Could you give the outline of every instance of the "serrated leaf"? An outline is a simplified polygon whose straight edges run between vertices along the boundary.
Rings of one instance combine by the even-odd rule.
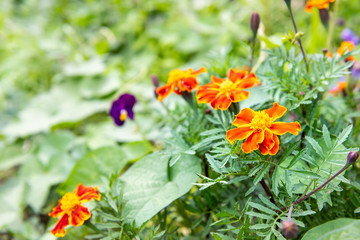
[[[275,210],[279,210],[280,212],[280,208],[279,208],[274,204],[267,198],[260,194],[259,193],[259,197],[261,201],[269,207]]]
[[[268,215],[255,212],[249,211],[251,212],[246,212],[245,214],[253,217],[257,217],[261,219],[266,219],[271,220],[275,219],[273,217]]]
[[[272,177],[272,191],[274,192],[275,196],[278,196],[279,190],[278,191],[279,176],[278,167],[274,169]]]
[[[319,144],[316,140],[308,136],[305,137],[305,138],[311,145],[315,151],[320,157],[325,158],[323,150]]]
[[[250,229],[256,230],[260,230],[269,228],[273,225],[269,224],[254,224],[256,225],[252,225],[251,224]]]
[[[265,213],[273,215],[277,215],[275,214],[277,213],[272,210],[262,205],[252,202],[249,203],[250,206],[259,210]]]
[[[339,135],[335,142],[334,147],[335,148],[339,147],[347,138],[351,132],[353,127],[354,126],[350,125],[344,129]]]
[[[323,136],[327,147],[330,149],[332,146],[330,135],[330,134],[327,127],[325,126],[327,125],[323,125]]]
[[[307,211],[294,212],[292,213],[292,217],[297,217],[311,215],[316,213],[315,211],[311,210],[305,210]]]

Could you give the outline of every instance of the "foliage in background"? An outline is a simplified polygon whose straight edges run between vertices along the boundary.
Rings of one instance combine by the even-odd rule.
[[[299,30],[304,33],[302,41],[308,56],[310,69],[308,73],[298,46],[282,40],[292,27],[285,3],[262,0],[217,1],[213,0],[189,1],[151,1],[109,0],[101,1],[12,0],[0,2],[0,210],[0,239],[53,239],[50,230],[56,222],[47,215],[56,204],[59,196],[73,190],[79,182],[89,186],[98,186],[103,200],[97,205],[91,202],[92,220],[100,231],[84,227],[67,230],[66,239],[98,238],[109,239],[210,239],[282,239],[280,222],[287,219],[288,206],[300,197],[306,189],[311,190],[325,181],[344,166],[348,151],[357,149],[360,142],[359,112],[353,106],[359,102],[359,92],[337,97],[327,94],[328,89],[347,73],[352,62],[344,63],[345,56],[326,59],[321,52],[324,47],[333,53],[341,42],[340,33],[347,26],[360,35],[358,31],[360,5],[356,1],[340,0],[331,46],[326,46],[328,31],[321,23],[317,8],[310,14],[303,11],[304,1],[293,1],[293,10]],[[251,53],[249,20],[252,11],[259,11],[262,21],[255,46],[255,71],[263,86],[251,89],[249,99],[240,103],[240,108],[250,107],[256,110],[269,108],[275,100],[289,109],[285,118],[299,121],[306,136],[284,135],[281,139],[281,149],[276,157],[269,159],[257,153],[244,154],[239,143],[232,145],[226,140],[225,134],[231,127],[232,113],[209,110],[206,105],[188,105],[180,96],[170,96],[165,102],[165,108],[156,100],[150,78],[155,73],[163,84],[170,70],[206,67],[209,73],[199,77],[200,84],[208,83],[212,74],[224,78],[228,69],[248,65]],[[352,238],[357,240],[360,199],[359,167],[357,163],[354,168],[341,175],[307,201],[294,207],[292,218],[300,228],[299,239],[311,239],[332,229],[336,233],[344,225]],[[138,100],[135,110],[135,121],[126,121],[123,127],[117,128],[108,114],[112,101],[125,91],[134,94]],[[272,203],[262,187],[265,180],[277,201]]]

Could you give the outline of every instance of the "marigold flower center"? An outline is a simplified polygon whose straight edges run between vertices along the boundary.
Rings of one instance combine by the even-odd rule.
[[[250,124],[253,129],[257,131],[262,131],[270,127],[273,121],[266,112],[262,111],[258,112],[255,112],[255,115]]]
[[[79,198],[75,193],[71,193],[69,192],[65,194],[60,201],[61,206],[60,206],[63,211],[67,213],[68,213],[76,209],[81,203]]]
[[[119,117],[120,121],[125,121],[127,117],[127,111],[123,109],[122,111],[121,109],[120,116]]]
[[[234,84],[231,80],[227,79],[227,80],[222,83],[221,83],[219,91],[223,93],[228,93],[234,90],[235,88],[236,90],[236,84]]]

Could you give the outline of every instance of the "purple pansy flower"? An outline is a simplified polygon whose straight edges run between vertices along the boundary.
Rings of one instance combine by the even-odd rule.
[[[350,41],[354,43],[355,45],[359,44],[360,40],[359,38],[351,29],[347,28],[343,30],[341,34],[341,38],[345,41]]]
[[[113,102],[111,107],[110,114],[110,115],[113,119],[115,124],[121,127],[124,123],[126,118],[129,117],[132,121],[134,118],[134,113],[132,109],[136,102],[136,98],[133,95],[126,93],[122,95],[119,98]]]

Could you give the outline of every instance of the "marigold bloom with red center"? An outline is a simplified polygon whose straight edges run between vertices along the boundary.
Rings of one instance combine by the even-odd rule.
[[[279,151],[279,139],[277,135],[282,135],[288,132],[297,135],[301,128],[300,124],[297,122],[285,123],[287,122],[273,122],[277,119],[283,116],[287,110],[286,108],[280,105],[275,102],[272,108],[256,112],[249,108],[244,108],[237,114],[235,119],[232,124],[236,126],[237,128],[227,131],[226,138],[232,145],[237,140],[247,139],[242,145],[242,149],[245,153],[249,153],[258,149],[260,150],[261,154],[265,155],[269,154],[274,155]]]
[[[242,70],[234,69],[235,70],[230,69],[228,74],[228,78],[224,79],[213,76],[211,76],[211,82],[202,86],[199,86],[197,92],[196,97],[198,103],[209,103],[215,109],[225,110],[229,108],[230,104],[233,102],[238,102],[247,99],[249,96],[249,92],[242,90],[253,87],[256,83],[260,84],[259,80],[253,72],[249,73],[245,66]]]
[[[345,51],[352,52],[350,51],[354,50],[355,46],[353,42],[349,41],[346,41],[342,42],[340,46],[337,50],[336,52],[341,56],[344,55]],[[352,56],[350,56],[346,58],[346,61],[353,61],[356,59]]]
[[[156,93],[160,102],[165,98],[172,92],[174,92],[179,95],[181,95],[184,91],[190,92],[198,86],[197,77],[200,73],[206,72],[206,69],[203,67],[195,71],[190,68],[187,70],[182,70],[176,69],[172,71],[169,73],[169,77],[166,85],[163,86],[156,89]]]
[[[82,205],[82,203],[88,202],[93,199],[100,200],[101,196],[97,190],[97,188],[90,187],[86,187],[81,184],[80,183],[73,193],[69,192],[64,195],[58,202],[58,204],[49,214],[50,217],[56,218],[60,217],[55,226],[51,232],[55,237],[61,237],[65,236],[65,227],[71,224],[75,227],[82,225],[85,221],[91,217],[91,213],[87,208]]]
[[[312,11],[312,8],[315,7],[319,9],[325,9],[329,7],[330,2],[335,2],[335,0],[308,0],[305,6],[305,11],[309,13],[313,12]]]

